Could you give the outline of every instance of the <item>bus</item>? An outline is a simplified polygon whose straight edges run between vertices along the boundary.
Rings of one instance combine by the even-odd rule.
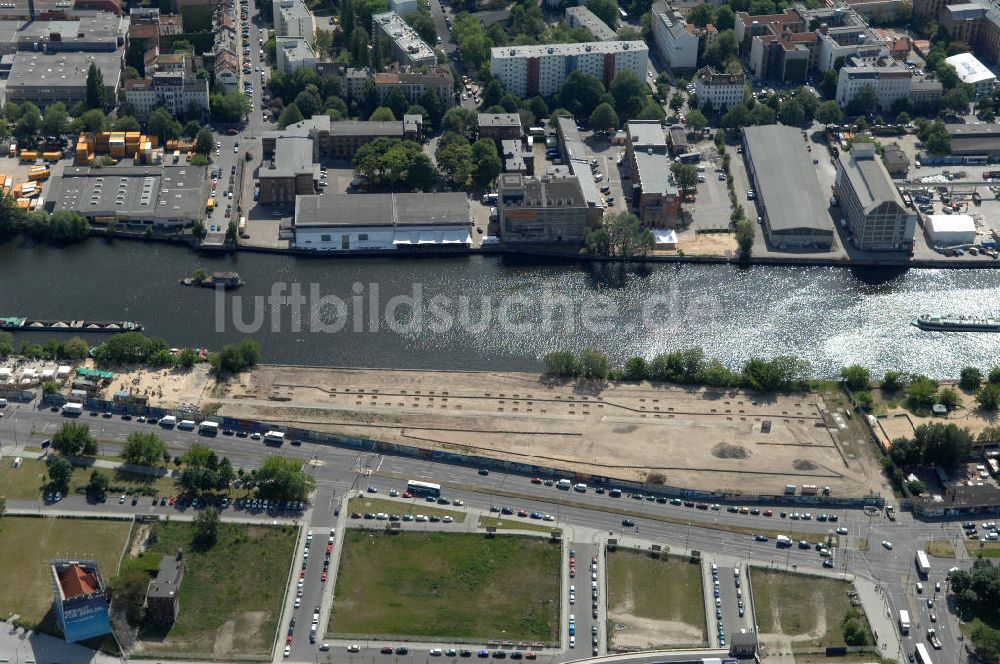
[[[409,480],[407,486],[407,491],[415,496],[424,496],[439,497],[441,494],[441,488],[439,484],[432,483],[413,480]]]
[[[696,151],[685,153],[678,156],[677,159],[680,163],[695,163],[701,160],[702,156],[700,152]]]
[[[83,413],[83,404],[76,402],[68,402],[63,405],[61,411],[64,416],[77,416]]]
[[[915,647],[915,656],[918,664],[933,664],[926,647],[923,643],[917,643]]]

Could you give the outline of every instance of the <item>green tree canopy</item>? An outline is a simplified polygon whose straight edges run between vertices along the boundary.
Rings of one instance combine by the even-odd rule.
[[[129,463],[147,466],[157,465],[162,459],[167,450],[165,443],[155,433],[135,431],[129,434],[123,447],[121,454],[124,460]]]
[[[592,128],[596,131],[610,131],[617,128],[620,124],[618,115],[613,107],[607,103],[601,103],[594,109],[589,118],[589,122]]]

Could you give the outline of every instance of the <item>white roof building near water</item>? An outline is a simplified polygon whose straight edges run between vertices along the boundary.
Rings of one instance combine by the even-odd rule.
[[[952,215],[928,215],[925,225],[931,244],[938,247],[950,247],[973,244],[976,238],[976,228],[974,220],[970,215],[960,214]]]

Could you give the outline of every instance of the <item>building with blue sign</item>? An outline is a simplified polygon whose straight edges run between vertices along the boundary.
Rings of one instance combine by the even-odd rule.
[[[75,560],[55,559],[50,562],[55,610],[66,641],[70,643],[74,643],[110,633],[109,606],[106,587],[100,573],[97,562],[93,560]]]

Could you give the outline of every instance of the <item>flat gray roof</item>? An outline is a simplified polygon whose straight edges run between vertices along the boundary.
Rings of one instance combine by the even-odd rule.
[[[50,186],[47,201],[52,206],[52,211],[75,211],[89,217],[127,215],[138,220],[193,220],[203,214],[207,200],[206,183],[206,168],[189,165],[179,166],[115,166],[99,168],[67,167],[62,177],[56,178]]]
[[[866,214],[885,202],[894,202],[902,209],[905,207],[901,197],[876,152],[874,145],[866,143],[855,143],[850,151],[841,151],[838,159],[845,174],[848,178]]]
[[[627,132],[633,145],[647,147],[659,147],[666,148],[667,143],[663,128],[659,121],[631,121],[627,123]]]
[[[112,53],[100,52],[89,53],[61,52],[50,54],[34,52],[23,52],[16,55],[6,85],[7,89],[43,87],[48,88],[72,88],[85,86],[88,70],[91,62],[95,63],[102,73],[106,88],[116,87],[122,72],[121,50]]]
[[[677,189],[672,180],[669,160],[664,153],[655,153],[651,154],[638,150],[634,152],[637,166],[640,187],[643,193],[657,193],[661,195],[676,194]]]
[[[310,196],[298,196],[296,200],[294,226],[386,226],[390,227],[424,225],[469,225],[469,201],[464,193],[420,193],[388,194],[330,194]]]
[[[769,125],[744,128],[744,139],[748,156],[752,164],[758,194],[766,210],[769,227],[774,231],[791,231],[797,229],[808,229],[832,232],[832,223],[825,208],[826,198],[821,189],[809,154],[806,150],[800,129],[779,125]]]
[[[583,26],[589,30],[595,39],[602,41],[617,40],[617,33],[595,14],[584,6],[574,6],[566,9],[565,14],[568,23]]]
[[[313,162],[314,143],[312,138],[299,136],[286,136],[278,139],[275,144],[274,156],[272,162],[274,168],[270,168],[271,163],[260,169],[259,177],[290,177],[301,173],[310,172],[318,179],[319,175],[319,165]]]
[[[520,128],[522,126],[519,113],[479,113],[477,123],[481,127],[485,126],[496,127],[506,127],[515,126]]]
[[[528,45],[492,47],[491,52],[492,59],[502,59],[510,57],[541,57],[547,55],[566,56],[583,55],[587,53],[593,53],[608,54],[631,51],[648,53],[648,46],[642,41],[625,41],[617,40],[611,41]]]
[[[152,597],[174,597],[179,591],[178,579],[180,576],[180,564],[175,556],[164,556],[160,562],[158,574],[155,579],[151,580],[147,592],[147,596]]]

